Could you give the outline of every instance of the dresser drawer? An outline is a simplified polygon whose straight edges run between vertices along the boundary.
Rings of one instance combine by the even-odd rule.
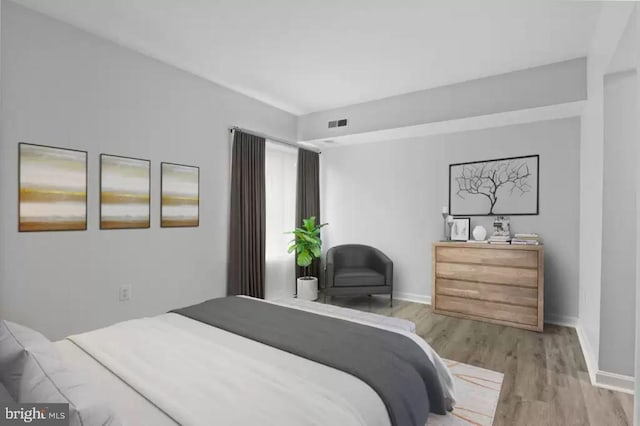
[[[531,250],[498,249],[476,248],[454,247],[438,247],[436,250],[436,261],[441,262],[458,263],[518,267],[538,269],[538,252]]]
[[[536,288],[517,287],[513,286],[464,281],[436,278],[436,294],[441,295],[480,300],[505,303],[530,307],[537,307],[538,303],[538,292]]]
[[[483,265],[436,262],[436,278],[454,279],[466,281],[471,281],[489,283],[495,283],[507,285],[522,286],[536,288],[538,285],[538,271],[535,269],[510,267],[504,266],[491,266]]]
[[[534,307],[519,306],[506,304],[502,303],[460,298],[456,297],[436,294],[436,309],[453,313],[457,313],[487,319],[498,320],[527,325],[528,326],[536,326],[538,322],[538,310]]]

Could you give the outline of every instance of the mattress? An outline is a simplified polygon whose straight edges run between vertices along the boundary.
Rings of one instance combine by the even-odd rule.
[[[163,314],[154,320],[188,331],[192,335],[202,338],[201,342],[213,342],[247,357],[241,365],[269,365],[268,372],[261,371],[261,380],[281,381],[286,378],[299,387],[299,391],[286,395],[278,395],[268,384],[264,389],[267,400],[262,410],[263,419],[251,419],[233,407],[233,401],[229,400],[213,411],[207,411],[220,398],[224,399],[226,394],[241,393],[262,385],[247,383],[242,371],[228,367],[228,376],[218,376],[217,381],[226,381],[226,388],[217,389],[214,384],[205,392],[209,402],[199,414],[198,409],[205,404],[198,404],[190,398],[172,408],[170,391],[160,396],[154,392],[154,381],[164,379],[152,373],[142,374],[143,366],[135,367],[135,362],[124,363],[130,369],[111,371],[74,343],[66,339],[55,343],[61,356],[70,366],[83,371],[102,387],[124,424],[136,425],[145,424],[163,425],[182,424],[211,424],[211,420],[200,419],[214,411],[219,417],[216,422],[220,424],[247,424],[251,420],[262,420],[267,424],[274,420],[279,424],[330,424],[385,426],[390,424],[384,404],[377,394],[365,383],[346,373],[241,337],[175,314]],[[293,299],[271,302],[299,309],[349,319],[355,322],[378,324],[404,331],[416,328],[411,322],[348,309]],[[192,402],[194,406],[188,411],[181,406]],[[150,351],[147,357],[152,357],[153,348],[139,348]],[[292,409],[291,404],[299,405],[290,414],[286,410]],[[244,383],[234,379],[243,376]],[[217,394],[219,398],[208,398]],[[229,385],[238,389],[228,389]]]

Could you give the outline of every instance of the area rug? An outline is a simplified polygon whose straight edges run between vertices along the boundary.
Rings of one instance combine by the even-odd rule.
[[[452,412],[444,416],[430,414],[427,426],[454,426],[463,425],[488,426],[492,425],[494,419],[503,379],[502,373],[448,360],[444,360],[454,376],[454,383],[457,400],[457,404]]]

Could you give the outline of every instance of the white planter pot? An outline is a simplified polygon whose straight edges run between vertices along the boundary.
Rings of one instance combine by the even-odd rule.
[[[318,279],[315,277],[301,277],[297,279],[297,298],[305,300],[316,300],[318,297]]]

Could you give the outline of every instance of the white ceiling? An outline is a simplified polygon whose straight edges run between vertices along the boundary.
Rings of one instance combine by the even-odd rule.
[[[600,5],[596,2],[505,1],[339,0],[15,0],[20,3],[218,83],[296,114],[313,112],[583,56],[587,53]]]

